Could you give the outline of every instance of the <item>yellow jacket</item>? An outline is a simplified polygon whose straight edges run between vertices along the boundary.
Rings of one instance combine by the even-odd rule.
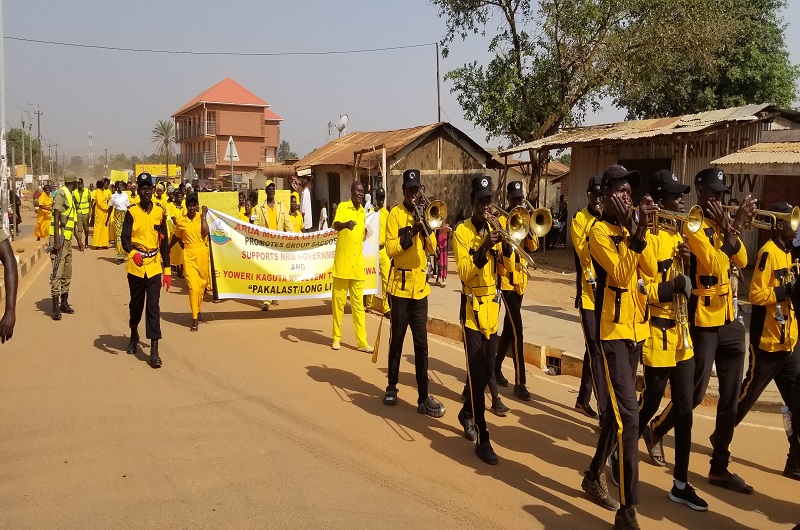
[[[512,250],[510,258],[502,260],[498,263],[498,267],[501,280],[501,290],[513,290],[519,294],[524,294],[528,283],[528,268],[527,260],[516,252]],[[527,252],[535,252],[538,248],[538,238],[531,238],[529,234],[523,241],[518,244]],[[498,220],[503,229],[507,229],[507,220],[506,216],[501,216]]]
[[[129,257],[126,267],[126,271],[134,276],[151,278],[162,273],[170,275],[169,248],[166,224],[166,211],[158,204],[152,203],[151,211],[146,213],[139,203],[129,208],[126,214],[121,234],[122,246]],[[142,266],[137,266],[132,259],[133,255],[138,252],[144,255]]]
[[[752,312],[750,326],[750,340],[752,345],[767,352],[793,351],[797,342],[798,334],[798,326],[792,306],[784,286],[787,273],[792,270],[792,262],[791,251],[784,251],[773,240],[769,240],[759,251],[750,287],[749,298],[752,305]]]
[[[477,249],[481,246],[485,238],[485,229],[478,230],[470,218],[459,224],[454,231],[453,248],[457,270],[462,283],[462,309],[461,320],[466,328],[478,331],[488,338],[497,332],[498,326],[500,301],[497,286],[497,260],[502,254],[502,244],[498,243],[485,253],[478,253]]]
[[[589,246],[592,259],[596,262],[596,273],[598,278],[596,303],[601,304],[601,312],[599,322],[599,339],[604,340],[624,339],[638,341],[644,340],[648,333],[646,321],[646,314],[642,315],[638,292],[638,268],[640,255],[646,246],[646,241],[631,238],[627,229],[602,219],[591,226]]]
[[[730,265],[731,259],[741,270],[747,266],[747,255],[745,247],[739,238],[733,247],[725,243],[724,236],[715,223],[706,216],[699,231],[691,233],[684,226],[684,233],[692,253],[691,265],[692,295],[689,305],[690,319],[694,318],[694,324],[699,327],[712,327],[724,325],[734,319],[733,297],[730,287]]]
[[[640,257],[640,276],[644,283],[647,299],[649,318],[649,333],[643,346],[643,364],[653,367],[670,367],[693,356],[693,349],[683,349],[683,329],[676,321],[673,281],[674,277],[672,266],[677,252],[677,247],[683,240],[679,234],[672,234],[662,229],[657,235],[648,232],[646,238],[647,244]],[[691,337],[687,335],[688,344],[691,344]]]
[[[592,311],[595,307],[596,276],[589,249],[589,231],[592,225],[598,218],[590,212],[587,207],[573,215],[570,232],[573,245],[576,268],[576,278],[580,299],[580,308]]]
[[[272,230],[285,231],[286,222],[285,218],[288,212],[284,207],[282,203],[276,200],[274,209],[275,213],[275,225],[270,220],[270,207],[269,209],[266,199],[263,203],[255,208],[257,215],[257,219],[256,224],[258,225]]]
[[[385,233],[385,252],[392,261],[392,277],[387,280],[387,293],[397,297],[418,300],[423,298],[430,293],[430,287],[427,281],[427,259],[426,252],[434,253],[436,243],[432,232],[426,239],[423,232],[412,236],[412,228],[415,222],[415,218],[412,212],[408,211],[404,205],[400,204],[392,209],[387,218]]]

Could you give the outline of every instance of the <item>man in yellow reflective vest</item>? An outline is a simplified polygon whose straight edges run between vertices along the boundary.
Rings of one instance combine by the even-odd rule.
[[[55,192],[53,203],[53,213],[49,230],[50,244],[52,248],[51,257],[53,264],[53,271],[51,277],[51,294],[53,306],[52,320],[61,320],[62,313],[73,314],[74,310],[68,303],[69,290],[72,276],[72,245],[77,217],[77,211],[72,194],[76,187],[78,179],[74,176],[64,176],[65,184]],[[83,245],[80,238],[76,238],[78,250],[83,251]]]
[[[84,240],[84,246],[88,248],[89,240],[89,224],[91,208],[91,195],[89,190],[85,188],[83,179],[79,178],[77,184],[77,189],[72,193],[74,198],[77,211],[77,222],[76,226],[77,238]]]

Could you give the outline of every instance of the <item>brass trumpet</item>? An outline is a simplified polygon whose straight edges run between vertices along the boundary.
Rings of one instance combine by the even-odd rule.
[[[652,221],[648,220],[648,225],[652,233],[657,234],[661,228],[671,233],[680,233],[678,221],[685,223],[689,232],[694,233],[700,230],[704,219],[704,215],[702,209],[699,205],[693,205],[688,212],[677,212],[669,210],[659,210],[655,215],[655,220]],[[638,216],[639,208],[634,206],[632,209]],[[800,210],[797,214],[800,215]]]
[[[532,220],[530,224],[530,231],[534,237],[544,237],[552,228],[552,215],[549,209],[545,208],[536,208],[526,199],[524,199],[524,205],[527,209]]]
[[[800,207],[795,206],[790,213],[782,213],[765,210],[756,209],[754,219],[744,227],[745,229],[756,228],[770,230],[774,229],[777,224],[778,220],[788,221],[792,229],[796,231],[800,225]],[[738,210],[740,206],[735,206],[723,205],[722,208],[728,212],[729,219],[733,220],[735,214]],[[759,220],[758,217],[767,218],[764,220]]]
[[[530,215],[526,208],[520,206],[513,208],[509,213],[496,206],[492,205],[493,213],[486,215],[486,221],[490,225],[491,229],[500,233],[504,242],[508,244],[523,258],[531,265],[536,268],[534,260],[523,248],[520,244],[526,237],[530,228]],[[508,229],[504,229],[495,214],[506,216]]]

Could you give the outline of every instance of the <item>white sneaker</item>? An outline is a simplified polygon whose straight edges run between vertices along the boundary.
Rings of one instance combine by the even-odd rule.
[[[340,350],[341,347],[340,342],[339,340],[334,340],[331,346],[332,349],[335,350]]]
[[[374,348],[372,346],[366,345],[368,346],[362,346],[358,347],[358,351],[361,352],[368,353],[372,353],[374,352]]]

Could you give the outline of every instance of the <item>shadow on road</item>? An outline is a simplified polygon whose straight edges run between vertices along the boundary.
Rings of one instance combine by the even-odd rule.
[[[127,336],[101,335],[94,341],[94,347],[99,350],[112,355],[124,354],[127,355],[126,351],[129,339]],[[149,355],[143,352],[146,343],[149,349],[149,344],[140,340],[134,357],[140,361],[145,362],[149,362]]]
[[[280,332],[280,336],[285,340],[292,343],[308,343],[317,344],[325,346],[329,346],[332,341],[330,337],[323,334],[322,330],[313,330],[301,328],[288,327]]]

